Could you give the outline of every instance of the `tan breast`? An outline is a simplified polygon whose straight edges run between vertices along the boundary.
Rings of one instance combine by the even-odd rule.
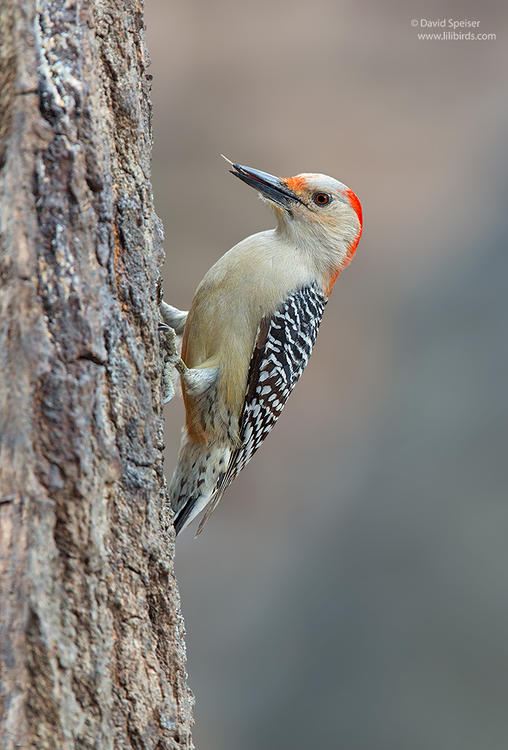
[[[264,316],[272,314],[292,290],[313,280],[315,273],[297,251],[282,240],[274,229],[246,238],[218,260],[205,276],[196,293],[189,312],[183,340],[182,357],[188,368],[219,367],[217,398],[217,408],[224,409],[239,418],[243,405],[251,356],[259,323]],[[187,421],[198,440],[199,426],[204,421],[196,411],[200,406],[186,396]]]

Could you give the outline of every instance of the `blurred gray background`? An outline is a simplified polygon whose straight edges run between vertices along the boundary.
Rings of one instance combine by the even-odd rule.
[[[153,175],[157,209],[164,222],[169,263],[164,296],[172,304],[186,309],[203,274],[224,251],[248,234],[274,225],[271,214],[251,190],[230,176],[218,154],[282,176],[317,170],[336,176],[358,193],[364,207],[365,229],[356,259],[336,284],[310,364],[272,435],[229,491],[198,541],[188,530],[178,541],[176,563],[187,629],[190,684],[197,698],[195,737],[199,750],[346,748],[350,750],[503,750],[508,747],[508,406],[507,29],[507,3],[418,3],[378,4],[348,0],[239,1],[147,0],[147,32],[153,72],[154,142]],[[480,19],[479,31],[496,33],[496,41],[419,41],[410,19]],[[167,474],[173,470],[184,413],[181,401],[167,406]]]

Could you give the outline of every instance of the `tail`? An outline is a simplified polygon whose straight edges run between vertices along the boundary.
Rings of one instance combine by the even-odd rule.
[[[172,478],[169,491],[171,504],[175,514],[173,521],[177,536],[202,511],[210,504],[211,511],[216,506],[222,495],[222,480],[227,470],[232,450],[227,445],[203,445],[195,442],[188,436],[185,427],[177,464]],[[201,533],[204,523],[201,523],[197,533]],[[207,519],[211,513],[207,513]]]

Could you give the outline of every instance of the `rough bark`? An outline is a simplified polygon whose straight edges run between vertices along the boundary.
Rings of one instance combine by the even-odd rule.
[[[163,449],[157,303],[160,292],[161,229],[153,208],[150,180],[150,107],[142,0],[2,0],[0,7],[0,238],[2,255],[0,265],[0,747],[4,748],[191,748],[191,696],[185,682],[183,627],[173,569],[174,540],[162,471]]]

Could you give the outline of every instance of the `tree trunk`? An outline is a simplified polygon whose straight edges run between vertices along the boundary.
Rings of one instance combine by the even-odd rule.
[[[154,212],[150,181],[151,129],[142,0],[0,0],[0,281],[0,748],[70,749],[147,748],[193,748],[190,736],[192,699],[185,682],[183,626],[173,568],[174,540],[163,475],[163,445],[160,382],[162,367],[157,328],[162,229]]]

